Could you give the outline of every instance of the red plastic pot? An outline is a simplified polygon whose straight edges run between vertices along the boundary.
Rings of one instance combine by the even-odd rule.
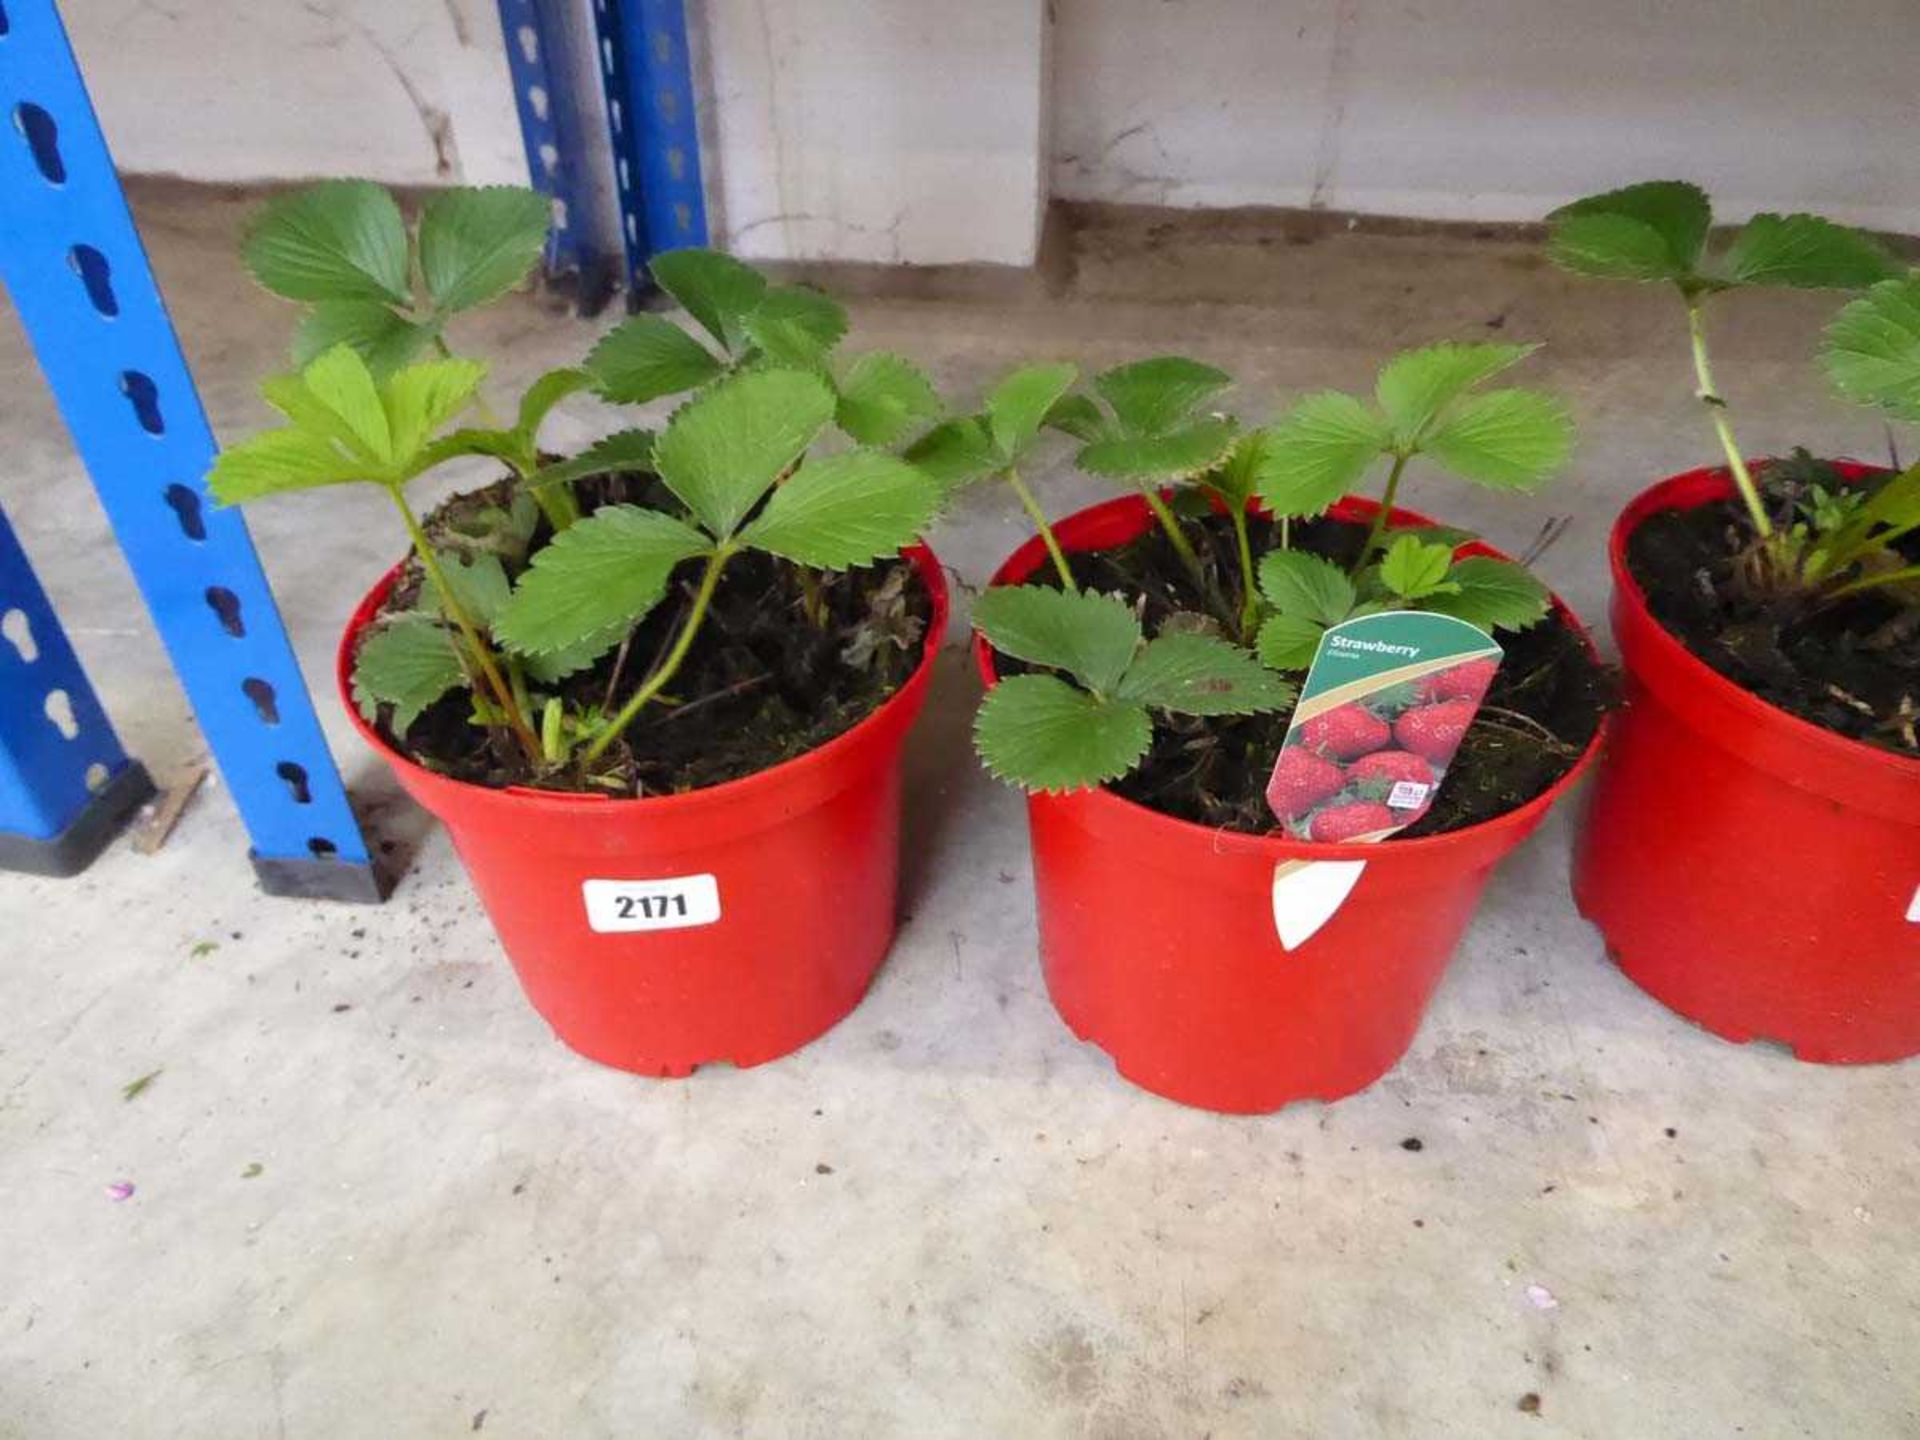
[[[390,765],[409,794],[444,823],[530,1000],[564,1043],[594,1061],[648,1075],[683,1076],[710,1060],[750,1066],[783,1056],[827,1031],[857,1005],[889,947],[895,930],[902,743],[924,701],[949,611],[944,575],[933,553],[919,545],[904,552],[930,596],[932,610],[920,663],[901,689],[858,725],[811,752],[740,780],[670,796],[624,799],[478,786],[435,774],[403,756],[361,719],[350,698],[351,657],[399,572],[390,572],[355,611],[338,652],[337,681],[357,729]]]
[[[1372,844],[1315,844],[1214,830],[1166,816],[1101,789],[1028,797],[1042,967],[1052,1000],[1071,1031],[1111,1055],[1121,1075],[1149,1091],[1196,1107],[1236,1113],[1267,1113],[1299,1099],[1332,1100],[1364,1088],[1392,1068],[1408,1047],[1494,866],[1526,837],[1592,759],[1598,736],[1567,776],[1533,801],[1496,819],[1442,835]],[[1109,548],[1134,539],[1153,522],[1143,500],[1130,496],[1080,511],[1054,526],[1061,545],[1074,552]],[[1299,875],[1310,862],[1331,889],[1353,886],[1319,927],[1289,950],[1280,939],[1275,878]],[[993,577],[994,584],[1020,583],[1047,562],[1037,538],[1018,549]],[[1351,500],[1335,508],[1336,518],[1365,521],[1376,512],[1371,502]],[[997,679],[992,650],[977,636],[975,656],[989,686]],[[1400,524],[1430,523],[1410,511],[1394,511]],[[1579,622],[1556,600],[1562,619]]]
[[[1627,703],[1597,777],[1575,855],[1574,890],[1579,909],[1598,925],[1623,972],[1670,1008],[1725,1039],[1783,1042],[1801,1059],[1829,1063],[1887,1062],[1920,1053],[1920,762],[1834,734],[1760,700],[1695,657],[1654,619],[1626,563],[1627,541],[1649,515],[1726,498],[1733,491],[1725,472],[1703,469],[1670,478],[1643,492],[1621,515],[1611,535],[1612,622],[1627,680]]]

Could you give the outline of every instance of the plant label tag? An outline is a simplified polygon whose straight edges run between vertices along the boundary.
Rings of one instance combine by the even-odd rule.
[[[589,928],[598,933],[618,933],[688,928],[712,924],[720,918],[721,910],[716,876],[709,874],[647,880],[586,879],[581,886]]]
[[[1304,944],[1339,910],[1357,884],[1368,863],[1364,860],[1338,861],[1287,860],[1275,865],[1271,893],[1275,929],[1284,950],[1292,951]]]
[[[1425,611],[1396,610],[1361,616],[1330,628],[1322,638],[1308,672],[1266,792],[1270,807],[1290,838],[1327,843],[1379,841],[1418,820],[1427,812],[1452,760],[1494,678],[1504,652],[1487,631],[1456,618]]]

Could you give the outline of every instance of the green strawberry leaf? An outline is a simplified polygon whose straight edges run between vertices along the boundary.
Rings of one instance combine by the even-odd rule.
[[[1357,486],[1364,474],[1393,444],[1393,433],[1384,420],[1356,397],[1328,390],[1307,396],[1273,426],[1262,452],[1258,491],[1272,513],[1279,517],[1308,517],[1318,515]]]
[[[421,712],[449,691],[467,681],[451,635],[441,624],[422,615],[396,617],[377,626],[363,639],[355,655],[352,683],[355,705],[369,724],[376,723],[381,704],[393,706],[392,733],[402,737]]]
[[[516,419],[516,428],[529,444],[536,442],[539,429],[554,406],[567,397],[592,386],[592,377],[582,368],[566,367],[547,372],[536,379],[522,395]]]
[[[1262,664],[1274,669],[1286,671],[1304,671],[1312,665],[1327,626],[1313,619],[1293,614],[1283,613],[1269,617],[1263,622],[1256,637],[1256,652]]]
[[[1078,378],[1077,367],[1070,364],[1038,364],[1019,368],[1002,379],[984,400],[984,411],[990,435],[1005,464],[1016,461],[1033,441],[1045,420]]]
[[[1421,447],[1423,454],[1460,477],[1491,488],[1525,491],[1534,490],[1565,464],[1572,450],[1574,423],[1559,399],[1540,391],[1511,389],[1481,393],[1461,401],[1427,436]]]
[[[836,422],[840,429],[862,445],[893,446],[911,430],[939,415],[942,407],[935,389],[923,371],[896,354],[874,351],[857,358],[839,381]]]
[[[680,562],[711,550],[711,540],[672,516],[630,505],[607,505],[569,526],[538,551],[494,622],[495,637],[507,648],[522,655],[545,655],[565,651],[611,648],[648,614],[664,595],[671,572]]]
[[[450,549],[436,549],[435,554],[455,603],[468,618],[481,628],[489,628],[509,596],[511,588],[504,566],[498,554],[486,552],[464,553]],[[435,595],[436,607],[446,613]]]
[[[1131,609],[1118,599],[1090,592],[1071,592],[1035,585],[992,587],[974,601],[972,622],[995,649],[1028,663],[1064,669],[1094,691],[1109,693],[1117,687],[1142,640],[1141,626]]]
[[[628,317],[600,338],[582,364],[598,394],[612,403],[637,404],[700,387],[724,373],[724,364],[696,339],[664,317],[641,312]]]
[[[577,456],[545,466],[524,482],[529,489],[601,475],[653,471],[656,438],[653,432],[643,429],[629,429],[603,438]]]
[[[1481,343],[1442,343],[1400,353],[1387,362],[1376,379],[1376,396],[1394,429],[1397,443],[1406,449],[1415,446],[1428,428],[1452,403],[1485,380],[1517,364],[1539,347],[1534,345]]]
[[[1349,617],[1357,598],[1352,580],[1337,564],[1310,552],[1289,549],[1269,551],[1261,560],[1258,571],[1258,583],[1263,596],[1280,614],[1319,623],[1322,627],[1338,623]]]
[[[395,452],[391,427],[379,384],[353,347],[339,343],[294,376],[274,376],[260,384],[264,399],[300,428],[333,440],[348,454],[371,463],[377,470],[391,463]]]
[[[1880,283],[1842,309],[1827,330],[1820,361],[1838,391],[1849,400],[1879,407],[1901,420],[1920,420],[1920,276]]]
[[[858,450],[806,461],[774,491],[762,513],[740,533],[740,542],[818,568],[843,569],[893,555],[917,537],[937,509],[942,493],[924,473],[908,462],[880,451]]]
[[[1202,716],[1255,714],[1283,708],[1293,702],[1295,690],[1244,650],[1221,639],[1193,633],[1164,634],[1148,643],[1130,663],[1116,693],[1117,697],[1177,713]]]
[[[843,307],[826,295],[802,286],[768,287],[757,306],[740,322],[743,330],[758,351],[776,364],[804,369],[817,368],[848,330],[848,316]]]
[[[1124,435],[1098,440],[1082,448],[1076,460],[1089,473],[1138,481],[1186,479],[1213,469],[1226,457],[1236,441],[1236,423],[1229,417],[1208,417],[1178,429],[1153,435]]]
[[[1146,708],[1137,702],[1098,698],[1051,675],[1027,674],[1001,680],[987,693],[975,717],[974,734],[976,749],[991,774],[1030,792],[1060,793],[1093,787],[1124,775],[1136,766],[1152,742],[1152,724]]]
[[[1263,428],[1241,433],[1214,473],[1207,477],[1206,484],[1230,509],[1244,510],[1256,493],[1262,467],[1265,463],[1268,432]]]
[[[256,280],[269,291],[297,301],[369,300],[406,306],[412,303],[409,279],[409,248],[405,224],[393,196],[382,186],[366,180],[330,180],[274,198],[250,219],[244,234],[241,257]]]
[[[1084,442],[1090,442],[1107,437],[1113,433],[1114,428],[1096,403],[1084,394],[1071,393],[1061,396],[1047,411],[1043,424],[1047,428],[1058,430]]]
[[[360,354],[376,377],[384,376],[408,362],[430,342],[435,332],[432,326],[416,323],[397,313],[381,300],[335,300],[316,303],[297,325],[292,344],[292,358],[296,366],[303,368],[335,345],[347,344]]]
[[[801,371],[772,369],[739,374],[714,384],[678,409],[655,445],[653,459],[662,479],[715,537],[729,537],[775,481],[803,454],[834,416],[835,398],[825,382]]]
[[[1734,283],[1812,288],[1857,289],[1900,276],[1904,269],[1876,239],[1861,231],[1805,213],[1785,215],[1765,213],[1755,215],[1741,230],[1724,257],[1723,268]]]
[[[718,251],[693,248],[663,252],[648,264],[654,279],[729,353],[737,354],[747,345],[744,318],[758,306],[768,287],[766,279],[752,268]]]
[[[1092,385],[1110,406],[1122,429],[1137,435],[1158,435],[1188,420],[1201,404],[1232,383],[1230,376],[1220,370],[1185,357],[1163,356],[1118,366],[1095,377]]]
[[[1380,583],[1402,600],[1416,601],[1441,593],[1451,593],[1455,586],[1448,576],[1453,564],[1451,546],[1424,542],[1413,534],[1402,532],[1389,546],[1379,565],[1378,576]]]
[[[417,242],[421,273],[434,308],[442,314],[466,309],[490,302],[522,282],[540,258],[553,219],[550,201],[534,190],[520,186],[458,187],[434,192],[422,205]]]
[[[416,363],[394,373],[385,382],[382,393],[395,462],[406,468],[434,434],[471,403],[486,372],[484,363],[463,359],[444,359]]]
[[[1681,181],[1652,181],[1578,200],[1550,214],[1549,255],[1561,267],[1585,275],[1642,280],[1686,280],[1696,272],[1711,224],[1711,203],[1701,187]]]
[[[332,485],[376,480],[374,468],[364,461],[343,456],[337,444],[325,436],[305,429],[289,427],[261,432],[221,451],[207,477],[207,487],[217,502],[228,507],[272,495]]]
[[[1433,595],[1422,602],[1422,608],[1450,615],[1486,629],[1523,630],[1546,617],[1551,599],[1545,586],[1520,565],[1492,557],[1474,556],[1456,562],[1449,573],[1449,580],[1459,587],[1457,593]]]
[[[947,495],[974,481],[999,471],[1005,464],[996,451],[984,417],[966,416],[944,422],[925,433],[902,452],[904,458],[921,470]]]

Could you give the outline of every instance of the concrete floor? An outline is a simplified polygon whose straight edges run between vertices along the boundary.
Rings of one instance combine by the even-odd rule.
[[[836,1032],[780,1064],[659,1083],[594,1067],[562,1049],[523,1001],[442,835],[403,803],[324,693],[320,709],[377,835],[418,854],[393,900],[377,910],[261,898],[225,795],[205,790],[159,855],[116,848],[76,882],[0,878],[0,1166],[0,1437],[290,1437],[1193,1437],[1887,1437],[1920,1435],[1919,1067],[1824,1071],[1698,1033],[1629,986],[1568,902],[1566,811],[1500,872],[1406,1062],[1365,1095],[1252,1120],[1191,1112],[1133,1090],[1056,1020],[1037,975],[1020,801],[978,774],[964,742],[974,689],[955,650],[913,748],[907,923],[867,1002]],[[1442,337],[1550,338],[1534,374],[1572,396],[1586,439],[1571,477],[1531,501],[1414,481],[1410,501],[1521,545],[1555,512],[1577,521],[1542,569],[1579,610],[1601,616],[1606,521],[1636,487],[1710,453],[1688,390],[1678,312],[1667,296],[1561,278],[1512,240],[1283,231],[1271,222],[1178,223],[1091,215],[1073,237],[1064,287],[972,285],[964,302],[876,296],[855,305],[855,342],[915,354],[963,396],[1011,361],[1064,354],[1090,366],[1180,348],[1234,370],[1250,417],[1304,386],[1359,386],[1393,346]],[[196,733],[10,315],[0,318],[0,491],[128,744],[164,779],[200,753]],[[290,315],[248,286],[231,254],[243,197],[145,188],[142,222],[217,427],[235,436],[264,418],[252,381],[279,358]],[[1748,445],[1882,453],[1878,423],[1825,400],[1808,359],[1826,300],[1739,297],[1720,316],[1720,363]],[[400,547],[373,498],[335,492],[256,508],[251,522],[316,685],[356,592]],[[512,382],[583,352],[591,330],[525,300],[464,327]],[[977,493],[932,538],[972,583],[1026,532],[1007,496]],[[1057,510],[1100,492],[1057,468],[1038,482]],[[556,426],[572,442],[610,425],[586,403]]]

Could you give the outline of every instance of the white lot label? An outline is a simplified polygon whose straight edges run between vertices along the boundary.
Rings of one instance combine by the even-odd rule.
[[[633,932],[697,927],[713,923],[720,919],[721,909],[716,878],[711,874],[644,880],[593,879],[582,882],[583,896],[590,929],[600,933]]]
[[[1413,809],[1425,804],[1432,787],[1419,781],[1396,781],[1385,801],[1390,809]]]

